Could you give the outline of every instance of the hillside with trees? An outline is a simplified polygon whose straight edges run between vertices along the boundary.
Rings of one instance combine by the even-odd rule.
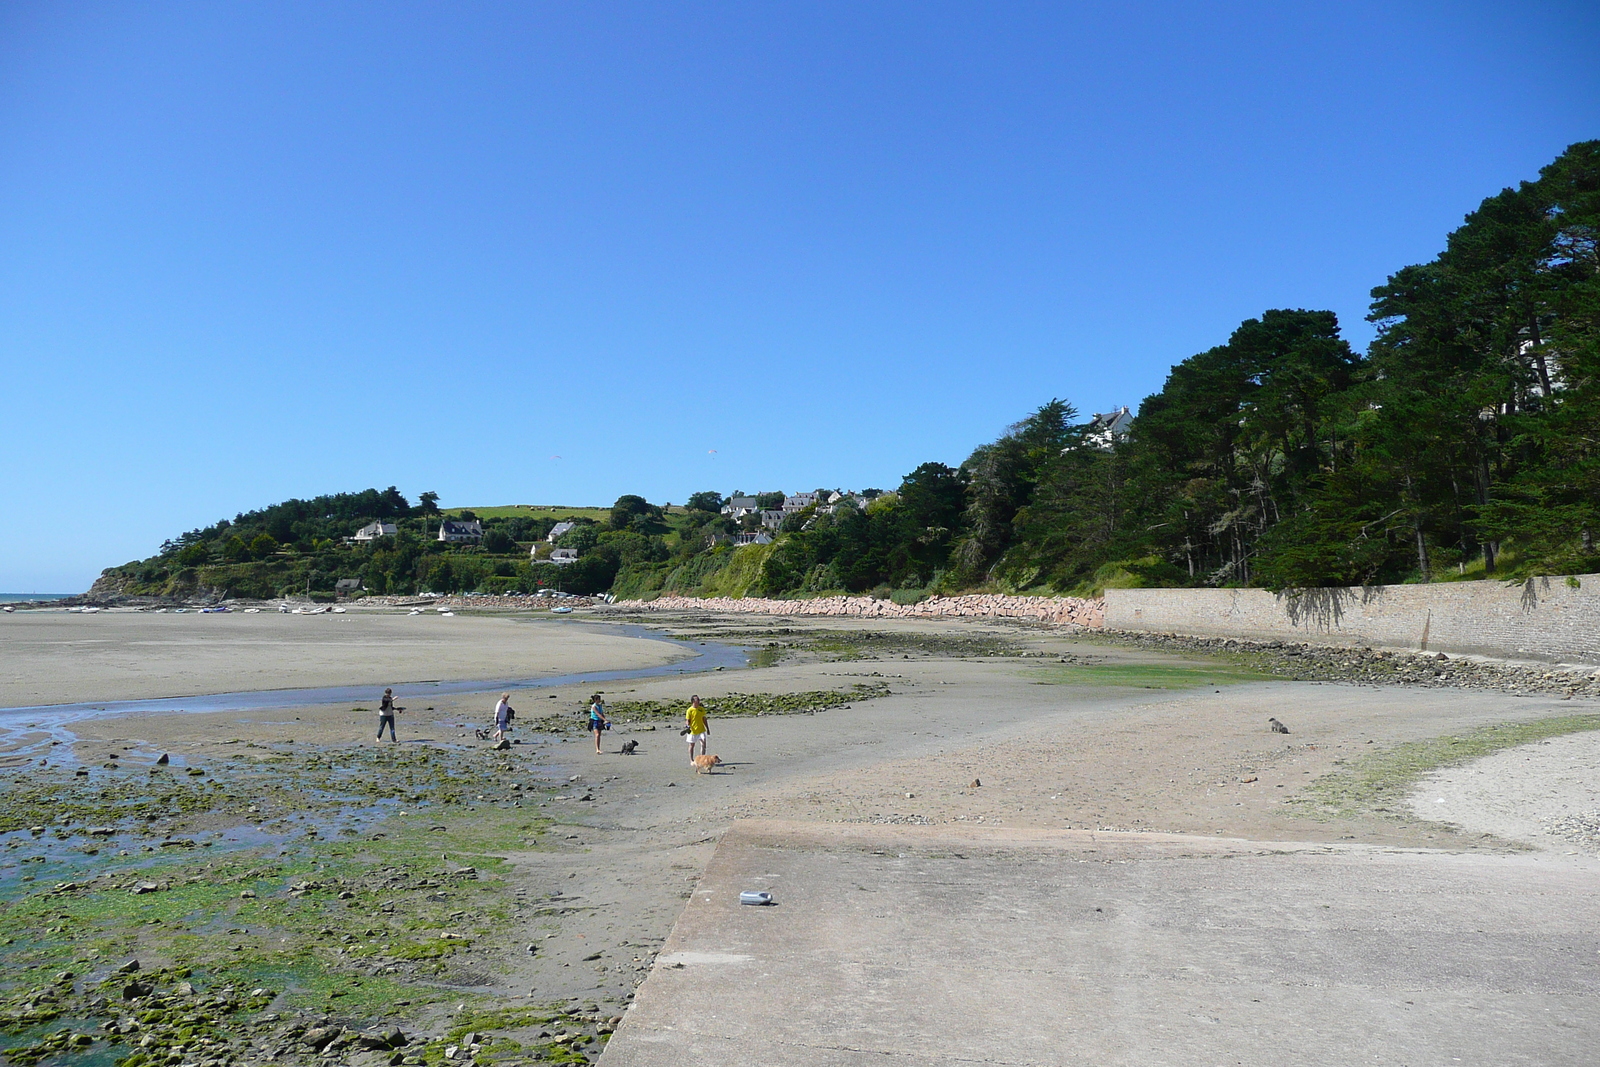
[[[979,588],[1046,593],[1087,593],[1111,584],[1304,587],[1587,572],[1600,564],[1600,140],[1573,145],[1534,180],[1489,197],[1453,232],[1435,260],[1399,270],[1371,292],[1376,338],[1363,355],[1347,344],[1332,311],[1277,309],[1244,322],[1220,345],[1183,360],[1141,405],[1125,439],[1095,434],[1067,400],[1052,399],[954,467],[931,461],[908,473],[895,491],[794,510],[769,544],[734,545],[742,525],[721,512],[721,495],[702,491],[674,510],[624,495],[609,512],[581,518],[558,542],[578,556],[563,566],[536,557],[535,542],[549,534],[555,515],[495,508],[479,545],[450,545],[432,538],[441,515],[431,492],[412,505],[394,488],[289,501],[182,535],[150,559],[107,571],[107,580],[126,591],[181,595],[203,587],[245,597],[331,591],[338,578],[359,578],[372,593],[538,591],[794,596],[843,591],[907,598]],[[396,534],[361,544],[345,540],[372,520],[395,523]]]

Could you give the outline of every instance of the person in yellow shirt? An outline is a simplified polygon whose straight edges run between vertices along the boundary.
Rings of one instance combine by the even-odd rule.
[[[698,695],[693,695],[686,711],[686,736],[689,746],[689,756],[691,766],[695,755],[694,746],[698,740],[700,746],[700,754],[704,756],[707,752],[709,736],[709,725],[707,715]]]

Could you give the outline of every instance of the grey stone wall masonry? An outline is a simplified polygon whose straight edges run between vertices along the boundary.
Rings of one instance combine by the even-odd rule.
[[[1517,584],[1495,581],[1319,589],[1275,593],[1260,589],[1110,589],[1105,593],[1104,624],[1107,629],[1272,640],[1289,639],[1317,644],[1407,649],[1559,663],[1600,664],[1600,574],[1535,578]]]

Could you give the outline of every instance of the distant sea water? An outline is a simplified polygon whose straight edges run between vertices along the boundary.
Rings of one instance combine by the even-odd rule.
[[[39,601],[58,600],[79,595],[75,593],[0,593],[0,603],[13,603],[31,601]]]

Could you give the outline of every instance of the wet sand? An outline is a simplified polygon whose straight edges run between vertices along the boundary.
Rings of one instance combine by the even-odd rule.
[[[1011,655],[885,654],[841,661],[804,653],[776,666],[603,685],[609,701],[684,702],[690,694],[781,693],[887,683],[892,695],[814,714],[712,718],[711,750],[727,761],[714,775],[693,773],[674,721],[619,722],[598,755],[581,725],[587,686],[517,692],[518,741],[475,802],[534,811],[554,822],[537,847],[511,852],[507,894],[561,904],[517,911],[508,925],[460,959],[484,995],[544,1003],[571,998],[619,1011],[644,977],[721,835],[735,820],[753,817],[843,823],[1156,831],[1270,841],[1330,841],[1504,852],[1516,844],[1437,822],[1397,817],[1342,817],[1294,803],[1308,783],[1382,747],[1498,723],[1598,711],[1596,702],[1478,692],[1271,681],[1166,690],[1061,682],[1057,660],[1123,667],[1185,665],[1168,654],[1112,647],[1058,631],[974,622],[872,622],[723,619],[650,619],[652,625],[762,646],[781,628],[787,638],[840,630],[1011,641]],[[87,635],[123,632],[120,657],[155,649],[151,669],[137,675],[103,674],[105,698],[149,693],[157,678],[197,678],[230,689],[263,662],[291,663],[314,648],[323,660],[297,666],[317,682],[380,649],[416,677],[465,677],[535,663],[603,668],[661,658],[672,646],[606,635],[603,628],[496,618],[313,617],[162,618],[148,631],[102,614],[45,629],[73,648]],[[176,765],[293,750],[374,745],[376,692],[363,711],[344,704],[255,712],[113,716],[77,724],[73,755],[88,767],[120,755],[127,766],[170,752]],[[398,750],[471,751],[485,747],[472,730],[487,723],[495,692],[445,694],[400,716]],[[182,647],[203,646],[210,674],[185,675]],[[30,653],[33,663],[64,663],[77,653],[60,648]],[[1289,723],[1289,736],[1269,731],[1268,715]],[[618,752],[629,739],[639,742],[635,755]]]
[[[657,943],[667,931],[720,834],[736,819],[756,817],[838,822],[1164,831],[1259,840],[1350,841],[1387,845],[1505,849],[1507,841],[1466,836],[1443,824],[1318,816],[1290,803],[1305,784],[1376,747],[1471,729],[1478,725],[1582,712],[1572,700],[1316,683],[1272,682],[1170,691],[1048,683],[1049,666],[1024,659],[933,658],[791,663],[761,669],[632,682],[606,687],[608,699],[683,702],[691,694],[839,689],[866,682],[887,682],[894,695],[819,714],[713,719],[711,746],[727,763],[713,775],[693,774],[674,724],[618,724],[598,756],[580,727],[586,690],[517,693],[520,741],[510,756],[530,777],[571,785],[544,809],[557,823],[560,849],[515,856],[528,887],[563,879],[564,891],[595,905],[551,930],[509,932],[508,944],[550,935],[536,960],[506,954],[500,988],[622,1001],[642,973],[631,962],[622,970],[584,960],[599,945]],[[326,706],[244,715],[225,713],[107,718],[78,726],[80,757],[88,764],[116,750],[188,752],[192,760],[241,742],[308,745],[372,744],[373,714]],[[479,745],[471,730],[486,723],[496,693],[452,695],[402,715],[399,728],[404,745]],[[1157,653],[1108,648],[1058,633],[974,624],[937,624],[942,630],[1019,638],[1026,650],[1127,664],[1182,662]],[[535,716],[561,716],[565,741],[540,734]],[[1268,715],[1289,721],[1292,735],[1271,733]],[[876,629],[926,630],[928,623],[871,624]],[[617,752],[626,738],[640,742],[633,756]]]

